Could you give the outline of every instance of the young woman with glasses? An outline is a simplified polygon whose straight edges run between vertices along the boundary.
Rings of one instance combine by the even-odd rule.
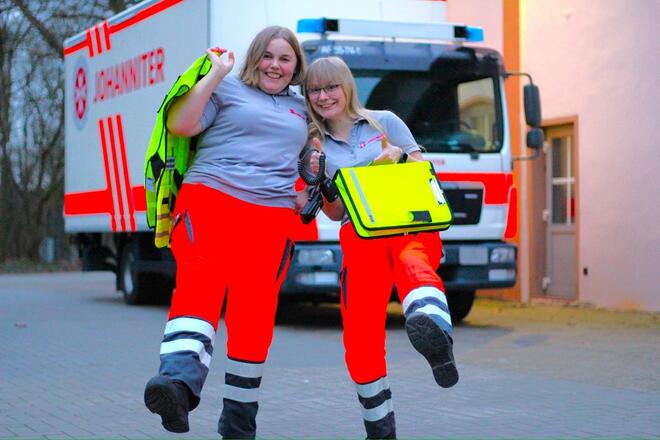
[[[350,376],[355,383],[368,438],[396,438],[394,414],[387,375],[385,344],[386,308],[395,284],[403,307],[407,333],[412,344],[430,363],[436,382],[442,387],[451,387],[458,382],[458,374],[452,352],[452,326],[442,281],[436,272],[442,253],[442,244],[438,233],[429,232],[366,240],[359,237],[350,223],[341,200],[324,201],[323,210],[329,218],[342,222],[340,236],[343,258],[341,274],[341,308],[344,330],[345,359]],[[424,160],[419,147],[405,123],[391,112],[366,110],[358,101],[354,78],[344,61],[336,57],[319,58],[309,66],[304,84],[307,110],[311,121],[309,128],[310,143],[314,149],[325,153],[327,174],[332,177],[338,168]],[[313,172],[318,172],[319,153],[312,153],[310,164]]]

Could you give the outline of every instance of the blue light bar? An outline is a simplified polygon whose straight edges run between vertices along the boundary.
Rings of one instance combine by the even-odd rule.
[[[482,28],[450,23],[425,23],[397,22],[370,20],[338,19],[320,18],[316,19],[302,19],[298,21],[297,32],[302,33],[335,33],[339,34],[372,37],[435,40],[461,42],[465,41],[474,42],[483,41],[484,35]]]
[[[484,33],[483,28],[478,27],[466,26],[467,35],[466,40],[466,41],[475,42],[480,42],[484,41]]]
[[[311,33],[324,33],[326,30],[326,21],[323,17],[318,19],[302,19],[298,20],[297,28],[297,32],[300,33],[308,32]]]

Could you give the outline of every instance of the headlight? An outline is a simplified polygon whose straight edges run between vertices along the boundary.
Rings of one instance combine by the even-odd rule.
[[[506,247],[499,247],[491,249],[490,260],[491,263],[511,263],[515,262],[515,257],[516,257],[514,248]]]
[[[299,265],[303,266],[307,266],[326,265],[335,263],[335,259],[334,254],[332,250],[324,249],[301,249],[296,254],[296,261]]]

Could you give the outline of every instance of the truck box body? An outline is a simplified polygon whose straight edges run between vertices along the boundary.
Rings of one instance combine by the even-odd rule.
[[[411,0],[371,0],[351,1],[279,0],[223,1],[201,0],[147,0],[65,41],[65,230],[79,239],[84,268],[112,267],[117,273],[117,284],[129,302],[141,302],[147,297],[126,291],[153,287],[154,278],[140,278],[142,272],[170,276],[175,268],[170,254],[153,249],[145,217],[144,182],[144,157],[157,110],[176,77],[210,46],[219,46],[235,51],[237,73],[252,37],[266,25],[279,24],[295,30],[300,19],[324,17],[406,23],[442,23],[446,7],[443,2]],[[446,255],[441,271],[449,289],[473,297],[475,288],[512,286],[515,282],[515,249],[502,241],[511,219],[510,203],[515,202],[503,83],[501,57],[494,50],[465,48],[455,42],[410,41],[405,38],[366,38],[354,35],[341,35],[331,38],[308,32],[298,33],[309,61],[324,55],[341,55],[355,73],[362,102],[372,109],[390,108],[406,121],[437,171],[455,215],[455,225],[442,233]],[[310,227],[302,227],[296,252],[281,294],[337,297],[340,253],[338,242],[338,225],[321,214]],[[492,257],[494,247],[505,257],[499,265]],[[100,260],[110,260],[106,266],[100,265]]]

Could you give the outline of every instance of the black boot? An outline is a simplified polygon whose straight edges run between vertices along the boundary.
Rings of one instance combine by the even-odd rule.
[[[367,433],[367,440],[378,439],[386,439],[391,440],[396,439],[396,429],[394,412],[390,412],[383,418],[376,421],[364,421],[365,428]]]
[[[452,350],[453,342],[450,336],[427,314],[418,312],[413,312],[406,318],[406,329],[409,339],[416,350],[426,358],[432,369],[435,381],[443,388],[448,388],[453,386],[458,382],[459,378]]]
[[[160,415],[162,419],[162,424],[165,429],[171,432],[180,433],[189,432],[189,427],[188,416],[190,405],[189,392],[188,388],[183,382],[177,381],[161,375],[156,375],[147,384],[145,388],[144,397],[145,404],[152,413],[156,413]]]
[[[218,425],[218,433],[222,435],[222,439],[255,439],[256,433],[256,417],[258,410],[258,402],[240,402],[225,398],[223,400],[223,408]]]
[[[225,386],[223,390],[223,409],[218,424],[218,433],[225,439],[254,439],[256,435],[256,418],[258,411],[258,395],[264,367],[264,362],[254,362],[228,357],[225,367]]]

